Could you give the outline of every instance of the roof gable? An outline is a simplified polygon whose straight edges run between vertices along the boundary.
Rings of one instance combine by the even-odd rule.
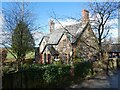
[[[43,36],[39,44],[40,46],[42,42],[45,38],[46,43],[47,41],[48,43],[49,35],[45,36]]]

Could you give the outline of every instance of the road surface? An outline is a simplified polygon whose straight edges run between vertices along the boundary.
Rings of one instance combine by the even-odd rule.
[[[118,70],[114,73],[111,73],[113,74],[109,76],[105,75],[99,75],[95,77],[88,80],[83,81],[81,84],[71,85],[70,88],[119,88],[119,90],[120,90],[120,69]]]

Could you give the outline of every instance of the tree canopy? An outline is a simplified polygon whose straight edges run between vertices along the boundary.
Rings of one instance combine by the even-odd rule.
[[[30,31],[27,24],[25,22],[21,21],[17,24],[17,25],[13,32],[12,37],[12,48],[13,52],[17,54],[17,58],[20,58],[25,57],[26,53],[32,50],[33,50],[34,44],[34,40],[31,33],[30,32]]]

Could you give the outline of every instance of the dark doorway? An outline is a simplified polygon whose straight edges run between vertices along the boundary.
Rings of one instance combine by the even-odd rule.
[[[46,53],[44,53],[44,62],[46,65]]]
[[[52,55],[48,54],[48,64],[50,64],[51,60],[51,56]]]

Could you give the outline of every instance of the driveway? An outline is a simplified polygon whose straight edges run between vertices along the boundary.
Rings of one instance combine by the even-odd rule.
[[[70,86],[70,88],[119,88],[120,90],[120,69],[118,70],[114,73],[113,73],[109,76],[108,76],[104,74],[105,75],[99,75],[93,78],[91,78],[82,82],[81,84],[78,84]]]
[[[108,77],[107,77],[111,88],[119,88],[120,90],[120,69],[119,69],[116,71],[117,72],[112,75]]]

